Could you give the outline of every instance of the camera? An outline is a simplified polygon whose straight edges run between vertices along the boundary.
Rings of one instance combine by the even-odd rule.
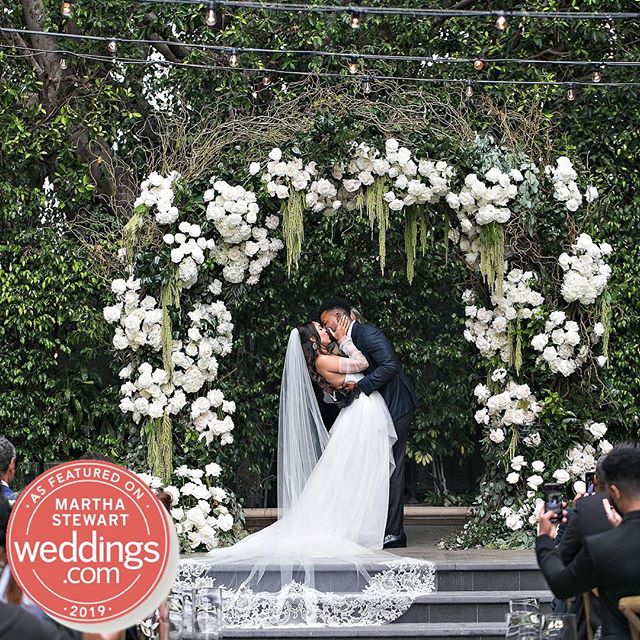
[[[553,511],[556,515],[550,521],[554,523],[560,523],[562,520],[563,504],[562,485],[557,483],[546,483],[543,488],[545,496],[545,512]]]

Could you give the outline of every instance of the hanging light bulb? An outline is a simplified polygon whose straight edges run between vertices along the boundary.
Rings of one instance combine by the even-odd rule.
[[[475,70],[477,71],[481,71],[483,70],[485,65],[484,60],[483,60],[479,58],[474,61],[473,65]]]
[[[210,1],[207,8],[207,14],[205,22],[208,27],[213,27],[217,24],[216,9],[216,2]]]
[[[107,47],[109,52],[113,54],[115,54],[117,50],[117,43],[115,39],[111,39],[108,43]]]
[[[356,29],[360,27],[361,23],[362,17],[360,13],[352,10],[351,15],[351,27],[352,29]]]
[[[576,96],[576,92],[574,86],[570,85],[566,93],[566,99],[571,102],[575,101]]]
[[[601,67],[597,67],[599,68],[594,69],[592,73],[592,81],[595,83],[600,83],[602,79],[603,68]]]
[[[61,8],[61,12],[63,16],[67,18],[71,17],[71,16],[73,12],[73,6],[72,2],[64,1],[66,2],[62,2]]]
[[[229,65],[232,67],[237,67],[239,63],[238,55],[236,47],[235,49],[234,47],[231,51],[229,58]]]
[[[496,28],[502,31],[505,31],[508,27],[508,23],[506,18],[502,12],[500,12],[496,21]]]
[[[364,93],[366,94],[370,94],[372,89],[371,88],[371,84],[369,78],[367,78],[364,83],[363,90]]]
[[[471,82],[469,81],[467,84],[465,92],[465,94],[467,98],[471,98],[473,96],[474,92],[473,87]]]
[[[60,60],[60,68],[64,70],[67,69],[68,65],[67,59],[66,56],[62,56]]]
[[[267,74],[263,76],[262,81],[263,86],[267,87],[268,86],[271,84],[271,77]]]
[[[358,70],[359,67],[358,62],[358,58],[354,56],[352,56],[349,60],[348,68],[350,73],[352,74],[356,74]]]

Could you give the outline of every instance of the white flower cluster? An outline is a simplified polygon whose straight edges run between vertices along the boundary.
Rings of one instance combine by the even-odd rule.
[[[507,428],[513,425],[520,427],[533,425],[541,408],[527,384],[520,385],[510,379],[505,385],[505,390],[501,393],[492,395],[488,387],[482,384],[476,386],[474,393],[478,403],[484,407],[475,412],[475,419],[479,424],[489,426],[489,439],[497,445],[505,440]],[[496,369],[492,375],[492,381],[497,382],[502,382],[506,380],[507,373],[505,369]]]
[[[582,345],[576,353],[576,349],[581,341],[578,323],[566,319],[566,314],[562,311],[555,311],[550,314],[548,319],[545,323],[545,331],[533,337],[531,343],[533,348],[542,354],[538,358],[538,364],[545,363],[553,373],[561,373],[566,378],[576,371],[585,361],[589,350],[587,345]]]
[[[531,524],[537,523],[537,514],[544,501],[536,495],[536,491],[532,489],[527,491],[526,498],[517,508],[506,506],[501,508],[499,514],[504,518],[505,526],[511,530],[516,531],[523,528],[526,520]],[[535,478],[540,476],[531,476]]]
[[[297,157],[288,161],[284,161],[281,149],[274,148],[270,151],[265,173],[262,176],[262,180],[266,185],[267,192],[270,196],[282,199],[290,198],[290,189],[297,191],[306,190],[316,172],[316,162],[310,162],[305,166],[301,158]],[[259,163],[251,163],[250,168],[250,173],[259,171],[260,167]]]
[[[186,290],[197,282],[198,276],[198,268],[205,260],[204,250],[214,250],[215,242],[202,236],[201,227],[197,224],[191,224],[186,221],[181,221],[178,228],[179,232],[175,234],[168,233],[164,235],[163,239],[166,244],[172,247],[171,252],[171,261],[178,266],[178,277]]]
[[[221,445],[231,444],[233,440],[231,433],[235,426],[231,417],[236,408],[235,402],[225,400],[223,392],[217,388],[208,392],[206,396],[200,396],[191,403],[191,416],[196,430],[200,433],[199,440],[205,439],[207,446],[216,438],[220,438]]]
[[[188,315],[191,321],[191,325],[187,333],[187,340],[183,341],[178,340],[173,343],[172,360],[174,367],[173,381],[176,386],[182,387],[187,394],[195,394],[208,382],[212,382],[217,377],[218,369],[218,362],[216,356],[224,356],[230,353],[233,341],[231,315],[221,300],[210,304],[195,303],[193,309]]]
[[[485,225],[494,222],[505,224],[510,218],[511,212],[507,205],[517,195],[518,189],[516,182],[520,182],[524,179],[520,170],[514,169],[507,173],[494,166],[484,174],[486,182],[481,180],[475,173],[469,174],[465,177],[464,186],[459,193],[451,192],[446,199],[449,206],[457,212],[464,233],[471,231],[472,220],[479,225]]]
[[[322,212],[326,215],[334,215],[342,205],[341,199],[337,199],[338,190],[331,181],[325,178],[320,178],[312,182],[306,194],[305,199],[306,206],[314,212]]]
[[[179,214],[178,208],[173,205],[174,195],[173,184],[181,175],[173,170],[166,178],[156,172],[152,172],[141,184],[141,193],[134,203],[134,208],[143,205],[150,209],[155,207],[155,219],[157,223],[162,225],[171,224],[177,221]]]
[[[586,305],[593,304],[598,296],[602,294],[611,275],[611,268],[604,260],[604,256],[609,256],[612,252],[612,246],[607,243],[595,244],[589,235],[583,233],[578,237],[577,242],[572,246],[573,256],[563,252],[559,258],[559,263],[564,272],[561,292],[565,300],[570,303],[577,301]]]
[[[137,475],[154,490],[162,489],[172,497],[171,513],[181,544],[181,551],[186,552],[193,552],[201,550],[210,550],[220,545],[220,532],[229,532],[234,526],[234,517],[223,503],[228,501],[228,494],[223,488],[213,484],[213,479],[219,477],[222,468],[216,463],[211,463],[205,466],[205,470],[191,469],[183,465],[174,471],[175,480],[174,484],[163,487],[161,479],[150,474],[142,473]]]
[[[492,296],[491,301],[494,306],[493,310],[489,310],[483,307],[478,308],[472,303],[476,300],[471,290],[466,290],[463,295],[466,316],[464,336],[467,341],[474,343],[484,357],[489,358],[499,353],[504,363],[509,362],[510,343],[508,337],[509,323],[516,320],[530,319],[545,301],[542,295],[533,289],[532,285],[536,278],[534,272],[514,268],[507,272],[503,287],[503,297]]]
[[[554,188],[554,198],[558,201],[564,203],[568,211],[575,212],[582,203],[583,197],[577,184],[577,174],[570,159],[563,155],[556,160],[556,166],[547,165],[545,168],[546,175],[550,177]],[[584,195],[585,199],[589,203],[593,202],[598,196],[597,188],[589,186]]]
[[[118,350],[130,349],[136,351],[145,345],[156,351],[161,348],[161,332],[162,310],[157,307],[157,302],[152,296],[145,296],[141,301],[139,294],[141,280],[131,277],[127,280],[117,279],[112,282],[111,288],[116,298],[117,304],[103,308],[103,314],[106,321],[111,324],[118,323],[113,338],[113,345]]]
[[[132,366],[128,365],[120,371],[120,378],[126,381],[121,386],[120,392],[122,397],[119,407],[123,413],[132,413],[134,422],[139,423],[143,417],[154,419],[162,418],[165,413],[177,415],[188,402],[183,390],[170,383],[167,372],[161,368],[154,368],[148,362],[144,362],[134,371]]]
[[[252,285],[257,283],[263,270],[270,264],[280,250],[284,248],[283,242],[276,238],[268,239],[268,231],[277,227],[279,222],[276,216],[270,216],[266,222],[268,228],[257,226],[259,209],[254,192],[246,190],[241,186],[231,186],[227,182],[213,178],[210,181],[213,187],[205,192],[204,201],[208,203],[205,217],[213,222],[222,240],[213,250],[213,254],[218,264],[223,265],[223,276],[226,281],[236,284],[244,282],[248,270],[249,275],[246,279],[247,284]]]

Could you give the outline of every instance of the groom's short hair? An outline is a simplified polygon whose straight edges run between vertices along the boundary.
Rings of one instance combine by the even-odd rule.
[[[352,307],[351,303],[347,299],[340,297],[332,297],[325,300],[321,305],[318,311],[318,318],[327,311],[338,310],[343,311],[346,315],[350,314]]]

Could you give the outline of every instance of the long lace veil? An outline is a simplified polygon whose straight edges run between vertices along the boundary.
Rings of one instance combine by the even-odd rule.
[[[288,512],[299,496],[329,440],[329,435],[324,425],[303,352],[299,333],[297,329],[293,329],[290,334],[286,353],[281,387],[279,411],[277,495],[280,519]]]

